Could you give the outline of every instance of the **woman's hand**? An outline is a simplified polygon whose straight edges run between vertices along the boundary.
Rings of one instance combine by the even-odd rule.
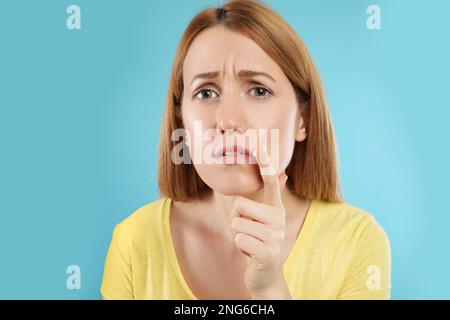
[[[258,149],[256,157],[264,184],[262,201],[258,202],[242,197],[237,197],[233,205],[230,221],[237,248],[249,257],[245,274],[245,282],[251,294],[251,299],[292,299],[284,279],[281,251],[284,241],[286,225],[285,218],[285,210],[282,203],[281,194],[287,179],[287,175],[283,173],[277,177],[265,147]]]

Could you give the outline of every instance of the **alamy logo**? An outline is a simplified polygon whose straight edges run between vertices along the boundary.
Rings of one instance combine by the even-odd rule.
[[[381,271],[379,266],[377,265],[369,265],[367,269],[367,274],[369,274],[369,276],[366,283],[369,290],[377,290],[381,289]]]
[[[67,267],[66,272],[66,273],[70,275],[67,277],[66,284],[67,289],[72,290],[77,289],[81,289],[81,270],[79,266],[77,265],[71,265]]]
[[[366,21],[366,25],[369,30],[380,30],[381,28],[381,10],[379,6],[375,5],[371,5],[367,7],[366,13],[369,14],[369,15]]]
[[[77,5],[71,5],[67,7],[66,12],[66,13],[70,15],[68,16],[66,21],[66,25],[69,30],[80,30],[81,28],[81,10],[79,6]]]
[[[260,168],[263,175],[273,175],[276,169],[279,165],[279,150],[280,142],[279,129],[267,129],[263,128],[255,129],[248,129],[239,134],[235,135],[234,132],[222,134],[216,129],[209,129],[203,130],[203,125],[202,121],[195,120],[194,125],[193,133],[184,128],[175,129],[172,133],[171,140],[177,142],[171,151],[171,159],[173,163],[177,165],[184,164],[205,164],[209,165],[216,164],[257,164],[256,153],[259,148],[265,148],[264,152],[270,154],[270,158],[271,166]],[[270,145],[270,150],[266,147]]]

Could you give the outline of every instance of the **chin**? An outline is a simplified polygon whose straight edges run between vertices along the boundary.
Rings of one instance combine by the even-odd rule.
[[[228,166],[228,167],[210,172],[208,175],[201,178],[206,182],[208,186],[216,192],[226,195],[246,195],[255,193],[263,187],[263,183],[259,176],[255,168],[250,168],[234,167]]]
[[[210,187],[214,190],[214,191],[224,195],[235,196],[243,196],[255,193],[256,192],[260,189],[260,186],[256,185],[256,184],[252,186],[243,186],[241,185],[237,186],[230,184],[228,185],[222,185],[217,187],[213,186]]]

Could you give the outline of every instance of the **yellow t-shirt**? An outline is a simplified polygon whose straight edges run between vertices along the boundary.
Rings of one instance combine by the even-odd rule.
[[[283,267],[285,279],[293,299],[389,299],[391,286],[391,260],[389,239],[383,229],[369,213],[345,203],[335,203],[313,200],[309,208],[296,242]],[[108,251],[105,263],[101,291],[103,299],[197,299],[187,284],[182,274],[173,245],[169,222],[171,199],[164,197],[147,204],[116,225]]]

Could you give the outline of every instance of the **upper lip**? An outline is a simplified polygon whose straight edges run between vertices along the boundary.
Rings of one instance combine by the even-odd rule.
[[[233,151],[238,153],[243,154],[247,156],[250,155],[249,150],[246,148],[242,147],[238,145],[228,145],[230,146],[225,146],[217,148],[214,152],[214,156],[217,157],[225,156],[223,155],[227,152]]]

